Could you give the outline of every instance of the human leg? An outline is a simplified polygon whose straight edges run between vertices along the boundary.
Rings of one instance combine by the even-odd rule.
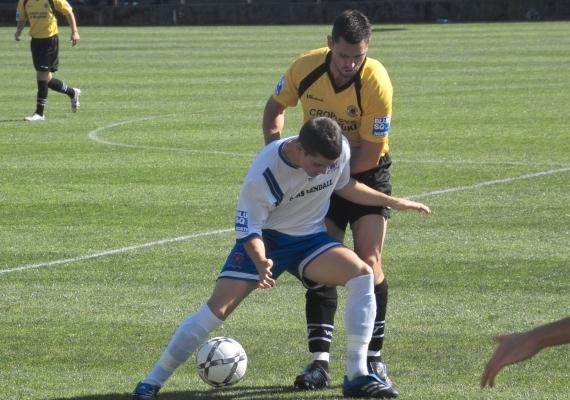
[[[147,377],[138,385],[132,399],[152,399],[154,398],[136,394],[140,387],[142,392],[147,386],[152,386],[151,391],[161,387],[177,368],[187,360],[191,355],[206,339],[210,332],[216,329],[249,294],[257,285],[256,281],[239,280],[235,279],[221,278],[217,282],[210,298],[200,309],[183,321],[175,333],[161,356]]]
[[[366,361],[367,350],[372,334],[374,316],[376,312],[374,293],[374,279],[371,268],[365,263],[352,251],[344,247],[334,247],[315,259],[304,271],[307,278],[317,283],[344,285],[347,291],[347,299],[345,311],[345,326],[347,339],[346,356],[346,373],[343,385],[343,394],[348,397],[385,398],[394,398],[398,396],[397,392],[387,383],[374,375],[369,374]]]
[[[324,286],[319,288],[306,290],[306,304],[305,308],[307,325],[308,347],[313,359],[295,379],[294,383],[294,387],[301,390],[315,390],[324,388],[330,386],[331,382],[329,371],[330,346],[334,330],[334,317],[337,306],[337,291],[335,286]]]
[[[26,120],[31,122],[36,121],[44,120],[44,113],[45,107],[47,103],[48,91],[48,82],[50,78],[51,73],[47,71],[36,71],[37,90],[36,103],[36,108],[34,113],[31,117],[26,117]]]
[[[56,91],[56,92],[68,95],[71,98],[73,98],[75,94],[75,90],[71,87],[70,87],[62,81],[54,77],[53,77],[49,80],[48,85],[49,89]]]
[[[334,331],[334,318],[337,307],[337,293],[336,286],[324,286],[306,291],[306,308],[305,306],[309,350],[313,357],[313,361],[306,366],[301,374],[297,376],[294,382],[294,387],[303,390],[309,390],[322,389],[330,385],[331,381],[329,373],[330,348]],[[333,194],[326,219],[327,233],[341,243],[343,242],[346,228],[348,224],[348,217],[345,199]]]
[[[353,223],[352,228],[354,241],[355,251],[365,262],[373,268],[375,285],[374,290],[377,307],[372,338],[369,345],[368,352],[368,361],[369,371],[375,374],[385,381],[390,385],[393,385],[387,374],[387,369],[381,354],[384,341],[386,316],[388,297],[388,283],[382,268],[382,253],[387,227],[387,218],[382,215],[369,214],[361,217]]]
[[[33,64],[36,71],[37,88],[36,109],[33,115],[25,118],[28,121],[40,121],[44,120],[44,111],[47,103],[48,91],[48,84],[52,77],[52,72],[57,70],[58,62],[58,40],[57,36],[45,39],[31,39],[30,46]]]
[[[71,112],[76,112],[80,105],[79,98],[81,94],[81,90],[78,88],[74,88],[69,86],[64,82],[52,76],[48,83],[48,88],[55,91],[59,93],[66,94],[70,98],[71,108]]]
[[[382,215],[365,215],[357,220],[352,226],[354,242],[354,247],[356,254],[374,270],[374,276],[375,294],[377,305],[377,314],[375,318],[375,327],[373,336],[369,348],[371,355],[379,355],[383,344],[388,291],[388,285],[382,267],[382,260],[381,258],[387,225],[387,221]]]
[[[344,247],[336,247],[326,251],[311,262],[304,270],[304,276],[314,282],[330,285],[344,285],[347,291],[347,300],[345,321],[347,336],[347,374],[350,378],[367,374],[366,365],[366,349],[372,333],[373,325],[373,317],[375,313],[375,306],[373,290],[373,277],[371,269],[352,251]]]
[[[69,86],[61,80],[55,78],[51,78],[48,84],[49,89],[53,90],[59,93],[66,94],[70,98],[71,108],[71,112],[76,112],[80,105],[79,98],[81,94],[81,90],[78,88],[74,88]]]

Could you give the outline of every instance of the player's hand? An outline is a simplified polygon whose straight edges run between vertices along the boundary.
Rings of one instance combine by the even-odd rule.
[[[482,389],[486,386],[493,387],[495,379],[500,370],[507,366],[529,358],[536,354],[540,349],[528,334],[517,334],[498,336],[494,340],[499,343],[492,357],[486,366],[480,382]]]
[[[15,41],[20,41],[20,37],[21,33],[22,32],[16,31],[14,35]]]
[[[70,42],[71,40],[72,46],[74,46],[78,44],[80,40],[80,36],[78,32],[79,31],[74,31],[73,33],[72,31]]]
[[[403,207],[402,205],[401,209],[411,210],[415,210],[421,213],[429,214],[431,213],[431,209],[426,205],[425,204],[409,200],[404,200]]]
[[[257,269],[259,274],[259,279],[258,288],[266,289],[271,288],[275,285],[275,281],[272,277],[272,273],[271,270],[273,266],[273,261],[270,259],[266,259],[255,265]]]

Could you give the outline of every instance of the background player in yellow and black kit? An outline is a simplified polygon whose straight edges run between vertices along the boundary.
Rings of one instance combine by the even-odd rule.
[[[388,136],[392,111],[392,85],[386,70],[379,61],[367,57],[371,26],[366,16],[353,9],[340,14],[333,23],[332,35],[328,37],[328,47],[312,50],[298,57],[289,67],[286,73],[278,83],[273,94],[266,103],[263,119],[263,129],[266,144],[280,137],[283,130],[286,108],[294,106],[300,101],[303,109],[304,120],[322,116],[331,117],[339,123],[351,146],[351,173],[354,178],[379,191],[390,194],[391,189],[389,168],[391,164],[388,143]],[[383,344],[388,286],[382,269],[381,256],[390,211],[388,208],[360,206],[333,195],[327,219],[328,232],[343,241],[347,223],[351,225],[356,253],[373,268],[375,275],[375,294],[377,305],[374,334],[369,347],[368,370],[382,378],[388,387],[392,386],[386,372],[386,367],[381,357],[381,349]],[[321,389],[330,385],[328,365],[337,299],[335,287],[323,290],[309,290],[306,297],[307,301],[306,307],[309,347],[314,359],[295,380],[295,386],[300,389]],[[398,393],[392,388],[394,398]]]
[[[15,34],[15,40],[19,42],[21,33],[28,21],[30,25],[31,49],[33,62],[37,75],[37,97],[36,110],[33,115],[25,118],[29,122],[45,120],[44,109],[47,102],[48,88],[69,95],[71,102],[71,111],[76,113],[79,103],[80,89],[70,87],[63,82],[53,77],[53,73],[58,70],[59,62],[59,49],[58,26],[55,14],[56,10],[66,16],[68,22],[71,29],[71,38],[72,46],[76,45],[80,39],[75,17],[71,5],[65,0],[19,0],[17,7],[17,28]]]

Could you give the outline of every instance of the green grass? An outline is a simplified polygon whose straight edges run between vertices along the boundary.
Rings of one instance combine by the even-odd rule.
[[[0,115],[0,273],[0,376],[3,399],[122,399],[149,370],[181,320],[204,302],[234,238],[231,228],[240,182],[255,152],[262,146],[261,117],[265,102],[292,57],[305,50],[324,45],[329,26],[264,27],[81,28],[82,44],[73,49],[62,39],[60,79],[83,90],[80,112],[71,115],[67,97],[50,93],[45,122],[29,125],[20,120],[35,108],[35,79],[27,42],[12,42],[13,29],[0,28],[0,67],[3,72]],[[506,368],[498,378],[498,387],[491,391],[478,389],[479,376],[494,348],[493,335],[526,329],[570,314],[569,244],[570,127],[570,23],[406,25],[377,26],[369,55],[383,60],[396,87],[392,136],[394,190],[397,195],[417,197],[434,208],[430,218],[397,212],[391,220],[384,260],[391,288],[385,354],[403,399],[567,399],[570,356],[568,347],[547,350],[527,362]],[[245,379],[232,389],[213,391],[199,380],[192,361],[177,371],[162,392],[165,400],[200,399],[331,399],[340,397],[344,357],[343,300],[339,310],[333,352],[333,389],[316,393],[291,392],[291,381],[308,359],[304,335],[304,291],[295,280],[285,275],[274,290],[255,292],[215,334],[237,338],[247,350],[251,362]],[[300,124],[299,108],[288,110],[286,135],[293,134]],[[38,263],[42,267],[19,270]]]

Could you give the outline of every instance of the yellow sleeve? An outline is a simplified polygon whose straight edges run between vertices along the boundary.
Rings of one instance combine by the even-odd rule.
[[[298,86],[301,79],[299,76],[297,65],[297,60],[295,60],[289,67],[286,72],[279,81],[276,86],[273,94],[273,98],[282,105],[286,107],[293,107],[297,105],[298,101]]]
[[[387,142],[390,128],[392,113],[392,105],[393,89],[387,70],[378,62],[365,73],[369,76],[363,77],[365,98],[363,98],[363,114],[361,118],[361,124],[359,134],[361,138],[370,142],[377,143]]]
[[[57,11],[58,11],[64,15],[68,15],[73,12],[73,10],[71,6],[68,2],[67,0],[53,0],[54,7],[55,7]]]

